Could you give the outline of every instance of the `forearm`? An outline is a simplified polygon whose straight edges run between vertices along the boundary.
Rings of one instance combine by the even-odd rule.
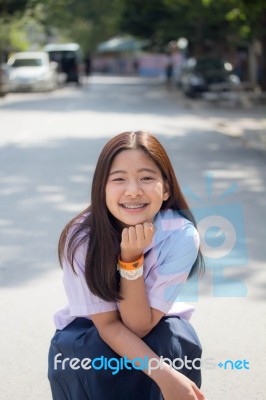
[[[148,332],[152,324],[152,314],[145,287],[144,279],[143,275],[135,280],[131,280],[131,281],[121,277],[120,286],[120,293],[123,299],[120,302],[120,312],[121,318],[125,326],[126,326],[136,334],[140,337],[145,336]]]
[[[103,329],[99,333],[101,337],[112,349],[115,352],[122,357],[127,357],[128,360],[132,360],[136,358],[143,360],[148,360],[149,369],[143,369],[143,372],[156,382],[159,386],[163,378],[162,374],[169,374],[169,366],[162,362],[159,369],[159,365],[160,357],[156,354],[137,336],[126,327],[121,321],[117,320],[110,323]],[[135,365],[140,365],[140,362],[136,361]]]
[[[126,327],[121,321],[117,312],[110,312],[90,316],[96,327],[102,340],[115,352],[122,357],[133,362],[128,364],[128,369],[137,369],[141,370],[155,382],[159,387],[165,400],[204,400],[204,397],[196,387],[196,385],[176,370],[161,360],[159,356],[164,356],[155,353],[137,336]]]

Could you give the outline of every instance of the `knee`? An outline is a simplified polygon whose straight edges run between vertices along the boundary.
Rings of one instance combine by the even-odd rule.
[[[61,378],[60,377],[62,373],[61,367],[57,365],[57,355],[50,351],[49,355],[48,366],[48,378],[51,383],[56,381]]]
[[[63,356],[59,349],[52,342],[50,348],[48,358],[48,378],[50,382],[54,382],[60,380],[62,377],[63,373],[66,373],[66,369],[68,369]]]
[[[55,369],[51,366],[49,364],[48,369],[48,380],[50,381],[51,385],[52,383],[57,381],[60,380],[59,372],[61,375],[61,371]]]

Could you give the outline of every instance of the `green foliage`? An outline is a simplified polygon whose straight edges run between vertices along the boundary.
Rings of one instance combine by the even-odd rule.
[[[171,18],[171,11],[170,7],[165,4],[163,0],[156,0],[152,1],[146,0],[137,0],[133,1],[129,0],[124,0],[124,10],[121,18],[120,25],[122,30],[127,31],[132,34],[138,36],[149,38],[159,38],[160,34],[158,34],[158,30],[159,32]],[[170,25],[167,27],[171,29]]]
[[[0,15],[3,16],[9,15],[10,16],[15,14],[21,11],[24,11],[28,2],[28,0],[0,0]]]
[[[25,51],[31,49],[39,49],[42,44],[44,40],[44,31],[43,26],[36,21],[32,16],[26,13],[19,18],[13,16],[0,20],[0,48],[4,48],[7,49],[8,53],[16,51]]]
[[[52,0],[47,0],[42,6],[45,17],[42,21],[45,25],[48,37],[53,35],[50,33],[54,32],[54,27],[57,27],[63,34],[64,40],[79,42],[85,52],[95,49],[100,42],[108,39],[112,36],[116,34],[119,29],[118,23],[123,2],[122,0],[115,0],[111,2],[108,0],[62,0],[55,2]],[[38,0],[31,0],[36,2]]]
[[[46,42],[52,40],[61,42],[66,41],[79,42],[83,48],[84,52],[94,50],[100,42],[108,39],[119,31],[119,24],[120,16],[123,5],[123,0],[115,0],[111,1],[107,0],[45,0],[0,0],[0,49],[10,47],[22,50],[32,46],[36,47],[35,38],[39,39],[39,46],[41,46]],[[29,34],[28,23],[24,19],[31,19],[35,21],[35,25],[34,30],[39,34],[34,38]],[[38,33],[41,29],[42,35]]]
[[[163,49],[168,42],[185,36],[194,47],[205,42],[220,43],[236,43],[243,40],[248,41],[253,37],[262,38],[266,36],[265,28],[266,24],[266,0],[124,0],[0,0],[0,47],[6,45],[22,49],[32,44],[33,35],[29,35],[29,31],[36,31],[40,46],[51,39],[57,41],[76,41],[80,43],[85,52],[94,50],[100,42],[104,41],[117,34],[121,33],[132,34],[140,38],[150,39],[157,49]]]
[[[199,45],[205,42],[220,43],[241,42],[242,40],[249,41],[253,37],[262,37],[266,34],[265,30],[266,18],[266,4],[265,0],[187,0],[124,0],[124,9],[121,21],[121,26],[124,31],[144,38],[151,38],[154,42],[165,44],[171,40],[175,40],[181,37],[186,37],[192,45]]]
[[[202,0],[202,2],[203,6],[207,7],[211,4],[212,0]]]
[[[201,42],[205,39],[220,40],[224,40],[224,35],[226,30],[230,29],[224,15],[231,10],[230,1],[222,0],[218,1],[206,0],[194,0],[193,3],[188,0],[157,0],[152,2],[148,0],[125,0],[126,7],[123,14],[122,27],[130,33],[144,37],[151,37],[155,42],[166,43],[172,40],[176,40],[180,37],[187,37],[191,43]]]
[[[24,51],[28,50],[29,46],[29,42],[27,38],[27,33],[25,27],[19,20],[15,20],[10,24],[9,43],[10,41],[11,50],[16,51]]]

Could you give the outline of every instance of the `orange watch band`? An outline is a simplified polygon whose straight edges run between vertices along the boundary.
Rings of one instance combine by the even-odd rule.
[[[120,256],[118,259],[118,267],[124,270],[130,271],[135,270],[143,266],[144,260],[144,258],[143,253],[140,258],[135,261],[131,262],[125,262],[120,259]]]

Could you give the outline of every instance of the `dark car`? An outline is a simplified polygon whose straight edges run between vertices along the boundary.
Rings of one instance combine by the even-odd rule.
[[[78,85],[81,84],[81,78],[84,72],[84,66],[82,54],[79,44],[75,43],[67,43],[65,44],[49,44],[45,46],[43,50],[47,52],[49,56],[50,60],[56,62],[58,65],[58,73],[65,76],[65,82],[74,82]]]
[[[236,84],[240,81],[237,76],[233,74],[233,68],[231,64],[218,57],[201,57],[197,58],[189,58],[182,68],[178,77],[177,83],[185,95],[192,97],[196,95],[210,90],[212,85],[223,84],[225,88],[227,83],[229,88],[232,85]]]

